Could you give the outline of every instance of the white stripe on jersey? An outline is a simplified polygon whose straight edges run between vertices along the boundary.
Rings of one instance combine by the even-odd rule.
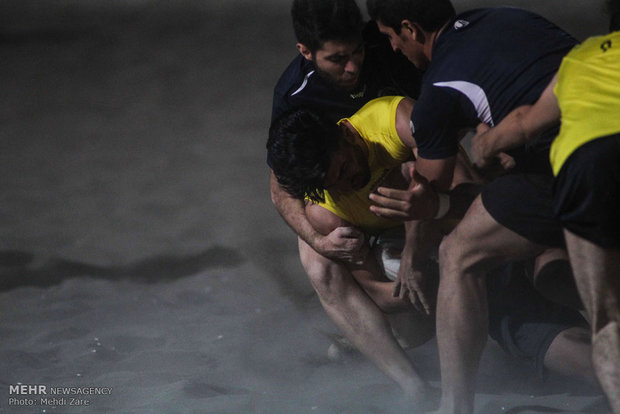
[[[486,94],[482,88],[476,84],[464,81],[450,81],[448,82],[439,82],[432,84],[435,86],[452,88],[464,94],[472,103],[478,115],[478,118],[483,122],[491,126],[494,126],[494,122],[492,116],[490,106]]]
[[[308,82],[308,79],[313,75],[315,71],[314,70],[310,72],[304,77],[304,80],[301,85],[296,91],[291,94],[291,96],[293,96],[300,92],[304,89]]]

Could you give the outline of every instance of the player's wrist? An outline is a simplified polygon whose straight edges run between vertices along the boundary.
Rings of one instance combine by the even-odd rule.
[[[324,249],[325,236],[324,236],[315,230],[310,231],[306,230],[305,232],[299,234],[300,238],[304,241],[313,249],[317,252],[322,254],[322,252]]]
[[[313,238],[313,240],[312,247],[319,253],[323,255],[324,255],[330,250],[327,246],[327,241],[328,243],[327,237],[318,233],[316,233]]]

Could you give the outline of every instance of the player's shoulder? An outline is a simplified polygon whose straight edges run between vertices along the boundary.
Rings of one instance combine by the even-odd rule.
[[[499,21],[506,21],[504,20],[522,22],[524,18],[525,20],[532,19],[536,20],[540,19],[544,19],[542,16],[532,11],[512,6],[499,6],[495,7],[490,7],[471,9],[458,14],[454,19],[453,23],[456,30],[464,29],[470,24],[474,24],[480,22],[492,22],[496,24]]]
[[[273,98],[272,120],[276,118],[281,114],[294,107],[305,105],[312,106],[316,95],[321,95],[321,87],[317,83],[321,83],[318,74],[315,73],[315,68],[312,62],[307,60],[299,54],[288,66],[281,75],[274,89]]]
[[[283,93],[293,90],[301,86],[302,83],[309,77],[313,75],[315,69],[313,64],[302,56],[299,53],[290,63],[282,73],[275,87],[276,92],[279,91]]]
[[[448,39],[453,42],[460,39],[465,42],[472,42],[482,41],[486,44],[499,36],[505,36],[511,40],[517,41],[528,36],[520,36],[533,30],[548,29],[554,25],[542,16],[531,11],[512,6],[500,6],[474,9],[463,12],[455,16],[445,29],[438,42],[442,43],[441,38]],[[515,32],[515,27],[520,30]]]
[[[567,56],[568,59],[572,59],[587,60],[595,57],[607,55],[618,54],[620,51],[620,30],[603,35],[589,37],[580,44],[577,45]]]

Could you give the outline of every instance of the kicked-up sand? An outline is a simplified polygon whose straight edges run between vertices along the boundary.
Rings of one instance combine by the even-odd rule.
[[[288,11],[289,1],[245,2],[154,1],[5,1],[0,4],[0,343],[0,413],[282,413],[353,414],[414,412],[389,379],[356,353],[345,353],[333,360],[326,353],[337,332],[324,313],[297,259],[296,238],[275,212],[269,198],[265,148],[273,85],[296,51]],[[504,354],[490,340],[478,380],[477,413],[605,413],[605,404],[597,391],[561,378],[539,379],[534,369]],[[458,9],[496,4],[514,4],[540,11],[581,38],[607,31],[600,0],[515,1],[457,1]],[[432,341],[408,353],[435,386],[439,380],[436,344]]]

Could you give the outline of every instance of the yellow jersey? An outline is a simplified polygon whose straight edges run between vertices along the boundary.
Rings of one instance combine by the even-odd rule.
[[[575,150],[590,141],[620,132],[620,31],[605,35],[590,38],[574,48],[563,60],[558,73],[558,79],[554,90],[561,113],[561,125],[559,134],[551,146],[550,159],[554,175],[557,175],[565,162]]]
[[[371,202],[368,197],[380,184],[390,171],[404,162],[413,158],[413,151],[402,142],[396,130],[396,113],[397,107],[403,97],[387,96],[371,100],[352,116],[338,121],[341,123],[346,120],[354,127],[368,147],[368,162],[371,172],[371,178],[368,184],[359,190],[345,194],[330,194],[328,190],[324,190],[325,202],[318,204],[341,218],[369,233],[376,233],[382,230],[398,226],[403,224],[396,221],[383,218],[377,216],[369,210]]]

